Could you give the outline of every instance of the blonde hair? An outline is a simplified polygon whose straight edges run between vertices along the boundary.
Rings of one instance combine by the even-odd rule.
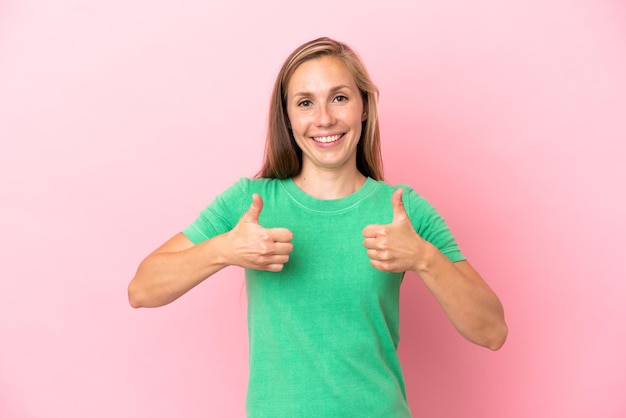
[[[361,138],[357,146],[357,169],[364,175],[377,180],[383,180],[383,167],[380,143],[380,135],[377,110],[378,90],[372,81],[364,65],[358,56],[348,45],[328,38],[322,37],[306,43],[297,48],[287,59],[281,69],[275,82],[270,104],[268,129],[267,133],[263,165],[256,177],[275,178],[283,179],[295,176],[300,172],[302,164],[302,152],[296,143],[289,127],[287,111],[287,86],[295,70],[304,62],[325,56],[338,58],[345,64],[353,76],[356,84],[361,94],[367,118],[362,124]]]

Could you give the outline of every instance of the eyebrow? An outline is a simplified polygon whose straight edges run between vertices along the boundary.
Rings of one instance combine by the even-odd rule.
[[[354,91],[353,90],[349,85],[338,85],[329,90],[331,94],[346,89],[350,91]],[[291,96],[295,98],[297,97],[310,96],[313,94],[312,93],[304,91],[302,92],[297,92]]]

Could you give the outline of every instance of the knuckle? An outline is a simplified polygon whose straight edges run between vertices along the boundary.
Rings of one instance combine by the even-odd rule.
[[[267,243],[263,242],[259,244],[259,250],[260,254],[265,254],[269,253],[269,246]]]

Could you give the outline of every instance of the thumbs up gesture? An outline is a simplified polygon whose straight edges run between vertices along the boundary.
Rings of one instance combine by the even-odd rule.
[[[259,217],[263,208],[263,200],[258,194],[254,194],[252,203],[248,210],[244,213],[235,227],[225,235],[226,243],[225,253],[228,260],[226,264],[239,266],[256,270],[281,271],[289,259],[289,255],[293,249],[292,243],[293,235],[289,229],[283,228],[265,228],[259,224]]]
[[[367,250],[372,266],[382,271],[394,272],[417,271],[417,266],[422,247],[427,243],[415,232],[409,217],[406,213],[402,199],[403,189],[399,188],[392,194],[393,219],[390,224],[374,224],[366,226],[363,230],[364,239],[363,244]]]

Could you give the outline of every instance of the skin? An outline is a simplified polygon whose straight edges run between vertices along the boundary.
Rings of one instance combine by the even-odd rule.
[[[369,225],[363,229],[363,244],[366,249],[372,265],[379,270],[396,272],[411,271],[417,274],[439,303],[458,332],[471,342],[497,351],[505,342],[508,331],[504,318],[503,308],[497,296],[467,260],[453,263],[431,244],[420,237],[414,229],[405,210],[402,198],[403,189],[397,189],[392,196],[393,218],[391,224],[377,225]]]
[[[322,199],[332,199],[347,196],[360,188],[367,179],[356,169],[356,150],[361,134],[362,123],[366,118],[362,98],[353,77],[343,62],[335,58],[323,57],[305,62],[294,72],[287,86],[287,111],[293,136],[303,155],[301,174],[294,177],[294,181],[302,190],[315,197]],[[319,142],[320,138],[332,138],[331,142]]]
[[[265,228],[260,225],[258,219],[263,207],[263,202],[260,196],[255,193],[251,206],[231,231],[195,245],[182,233],[176,234],[142,261],[128,288],[129,301],[132,307],[157,307],[171,303],[209,277],[228,266],[232,266],[277,272],[282,270],[284,264],[288,262],[289,256],[293,249],[291,231],[285,228]]]
[[[294,73],[287,87],[287,110],[291,131],[303,154],[302,170],[293,180],[305,192],[320,199],[332,199],[344,197],[358,190],[366,180],[356,167],[356,149],[361,133],[361,122],[367,118],[361,97],[351,74],[345,65],[337,58],[323,57],[304,62]],[[413,228],[402,202],[402,190],[398,189],[392,196],[393,220],[390,224],[369,225],[363,229],[363,245],[372,265],[379,270],[396,272],[411,271],[416,273],[435,297],[457,330],[470,341],[493,350],[499,349],[505,341],[508,332],[501,303],[496,295],[471,265],[466,261],[452,263],[435,247],[420,237]],[[168,304],[223,268],[231,266],[279,272],[288,261],[293,248],[291,231],[284,228],[265,228],[257,222],[264,205],[261,197],[255,194],[251,206],[232,230],[195,246],[180,232],[143,260],[129,286],[129,299],[132,307],[153,307]]]

